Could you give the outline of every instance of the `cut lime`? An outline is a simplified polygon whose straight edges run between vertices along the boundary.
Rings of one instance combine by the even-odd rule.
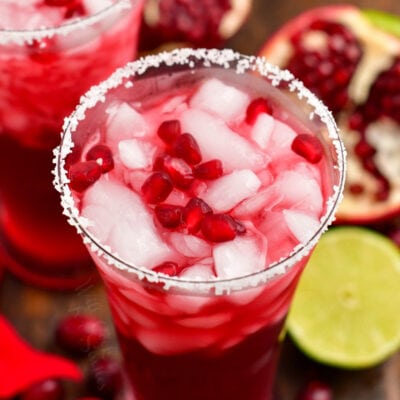
[[[301,350],[315,360],[333,366],[345,368],[361,368],[373,366],[383,361],[400,347],[400,252],[393,242],[382,235],[364,228],[352,227],[336,227],[324,234],[317,246],[301,278],[287,322],[288,331]]]

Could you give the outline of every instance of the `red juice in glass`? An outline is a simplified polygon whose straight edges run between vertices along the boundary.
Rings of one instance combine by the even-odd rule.
[[[56,151],[55,186],[61,193],[64,211],[83,237],[105,283],[124,362],[127,386],[124,398],[140,400],[221,400],[271,400],[275,370],[279,352],[279,337],[297,282],[314,246],[333,218],[343,187],[344,154],[334,121],[326,108],[287,71],[282,71],[262,60],[229,51],[183,49],[148,57],[130,64],[90,91],[65,124],[61,146]]]
[[[90,282],[95,275],[95,270],[85,248],[62,216],[58,198],[51,184],[52,149],[58,141],[64,117],[71,113],[80,96],[92,86],[108,76],[113,71],[135,57],[143,0],[36,0],[18,1],[0,0],[0,135],[0,254],[7,267],[27,282],[50,288],[71,289]]]

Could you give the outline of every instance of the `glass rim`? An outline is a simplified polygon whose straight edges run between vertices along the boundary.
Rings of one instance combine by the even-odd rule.
[[[116,1],[96,13],[70,20],[63,24],[50,27],[45,27],[33,29],[0,29],[0,44],[7,44],[13,42],[18,44],[27,42],[29,43],[35,40],[39,40],[52,37],[55,35],[63,35],[65,36],[74,31],[83,27],[91,26],[105,18],[115,10],[119,8],[122,10],[130,8],[141,0],[114,0]]]
[[[245,55],[230,49],[198,49],[182,48],[143,57],[118,69],[107,79],[98,85],[94,86],[82,97],[81,101],[70,116],[65,118],[60,145],[54,149],[54,186],[61,195],[61,204],[70,224],[75,227],[86,245],[90,245],[90,250],[102,258],[110,267],[114,266],[119,270],[133,274],[140,280],[146,279],[149,283],[163,283],[165,291],[171,288],[182,289],[189,292],[214,290],[217,295],[234,291],[254,288],[284,273],[309,254],[322,234],[335,219],[335,212],[342,198],[345,178],[346,162],[345,164],[346,151],[339,135],[339,130],[331,113],[322,102],[288,71],[271,64],[263,57]],[[326,201],[326,212],[320,219],[320,224],[317,230],[307,242],[298,244],[289,255],[254,273],[238,277],[208,280],[188,279],[170,276],[133,265],[122,259],[87,230],[88,222],[85,218],[80,216],[68,184],[67,172],[64,167],[66,157],[73,150],[72,134],[85,116],[85,111],[94,107],[99,102],[103,102],[108,91],[121,85],[125,79],[144,74],[150,69],[161,67],[187,66],[188,71],[196,66],[194,60],[203,62],[204,67],[230,68],[234,62],[236,73],[256,71],[262,76],[267,77],[273,86],[277,86],[282,82],[288,83],[291,91],[296,91],[300,101],[305,99],[327,129],[330,142],[335,151],[337,164],[332,167],[338,171],[338,182],[333,183],[332,194]]]

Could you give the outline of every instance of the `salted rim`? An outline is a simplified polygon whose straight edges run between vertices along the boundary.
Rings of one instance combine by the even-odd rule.
[[[115,2],[98,12],[84,17],[85,18],[77,18],[58,26],[52,27],[46,27],[26,30],[0,29],[0,44],[4,45],[12,43],[20,45],[32,43],[36,40],[41,40],[45,38],[50,38],[56,35],[61,35],[65,36],[77,29],[81,29],[95,24],[105,18],[110,14],[119,9],[121,10],[128,9],[137,4],[139,0],[115,0]]]
[[[69,223],[74,226],[82,237],[85,244],[89,245],[92,252],[103,258],[110,266],[114,266],[122,271],[134,274],[136,278],[156,283],[162,283],[165,289],[177,288],[192,292],[208,292],[213,289],[216,295],[258,286],[279,275],[283,275],[287,270],[298,262],[310,252],[322,234],[334,220],[334,214],[342,197],[345,175],[345,148],[339,136],[338,128],[332,115],[325,105],[288,71],[271,64],[264,57],[246,56],[229,49],[220,50],[212,49],[177,49],[172,51],[151,55],[129,63],[124,67],[117,70],[106,80],[90,89],[81,99],[80,103],[72,114],[64,120],[63,132],[60,146],[54,149],[54,186],[60,193],[63,212],[68,218]],[[250,71],[257,71],[268,79],[273,86],[277,86],[282,82],[286,82],[290,91],[295,92],[300,100],[304,99],[313,109],[310,118],[317,114],[327,128],[328,135],[334,147],[337,158],[337,163],[334,167],[339,172],[339,183],[333,187],[333,194],[327,201],[327,212],[321,219],[320,227],[306,244],[298,244],[286,258],[272,264],[268,268],[249,275],[229,279],[199,280],[190,280],[158,273],[151,270],[131,265],[122,259],[107,245],[102,245],[98,239],[86,229],[90,223],[86,218],[80,216],[68,184],[69,180],[65,168],[65,158],[72,151],[73,145],[71,135],[76,129],[80,121],[84,119],[86,110],[93,108],[99,102],[104,102],[106,93],[110,90],[122,84],[125,79],[143,74],[147,71],[162,66],[187,66],[189,70],[194,68],[201,61],[204,67],[218,67],[234,69],[238,75]],[[124,85],[135,85],[129,79]]]

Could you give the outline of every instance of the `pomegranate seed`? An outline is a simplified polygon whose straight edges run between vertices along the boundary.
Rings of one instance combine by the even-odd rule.
[[[380,176],[377,181],[378,185],[378,188],[375,195],[375,199],[378,201],[385,201],[388,199],[390,192],[390,185],[389,183],[384,177]]]
[[[365,139],[361,139],[355,146],[354,149],[355,153],[359,158],[363,159],[371,157],[376,153],[376,151]]]
[[[172,180],[174,185],[179,188],[185,190],[190,187],[194,180],[191,167],[182,159],[172,157],[168,155],[163,155],[156,158],[153,167],[154,170],[162,170],[168,173]]]
[[[76,3],[72,2],[72,5],[68,7],[64,16],[65,19],[75,18],[85,16],[86,14],[86,12],[84,6],[80,3],[74,4]]]
[[[169,204],[162,204],[155,207],[155,214],[158,220],[163,227],[171,229],[176,228],[181,224],[182,208],[183,207],[175,205]]]
[[[182,220],[188,230],[189,233],[196,233],[200,228],[204,216],[208,214],[212,214],[212,210],[210,206],[205,202],[199,198],[193,198],[189,200],[189,201],[182,211]]]
[[[113,399],[119,391],[122,386],[123,381],[120,363],[116,360],[110,357],[105,356],[95,360],[89,367],[88,376],[88,384],[95,394],[107,399]]]
[[[167,121],[162,122],[158,129],[157,133],[158,135],[166,144],[171,145],[176,141],[181,134],[181,125],[179,120],[167,120]]]
[[[176,276],[178,273],[178,265],[174,262],[167,261],[153,268],[153,271],[167,275],[172,276]]]
[[[44,3],[48,6],[68,6],[76,2],[74,1],[76,0],[44,0]]]
[[[246,112],[246,122],[251,125],[254,124],[259,114],[262,113],[272,114],[272,108],[269,102],[264,98],[260,97],[253,100],[248,106]]]
[[[223,175],[222,161],[216,159],[197,165],[193,170],[193,176],[199,179],[210,180],[217,179]]]
[[[97,162],[101,167],[102,172],[105,173],[111,171],[114,167],[114,162],[112,153],[110,148],[105,145],[99,144],[92,147],[88,152],[86,156],[86,160],[93,160]]]
[[[203,219],[201,226],[201,230],[203,234],[206,239],[212,242],[223,242],[233,240],[236,236],[237,233],[235,220],[227,214],[207,214]]]
[[[32,385],[24,392],[19,396],[20,400],[61,400],[65,398],[65,394],[64,389],[61,383],[57,380],[49,379]]]
[[[328,385],[322,382],[316,381],[312,381],[306,385],[306,386],[299,395],[297,399],[300,400],[332,400],[333,396],[332,391]]]
[[[58,344],[65,350],[77,354],[85,354],[98,348],[104,341],[106,333],[106,329],[102,321],[96,317],[88,315],[70,315],[61,320],[56,329],[56,339]]]
[[[35,39],[30,43],[26,45],[30,58],[35,61],[42,64],[47,64],[53,62],[59,58],[59,54],[53,50],[55,46],[54,39],[50,38],[43,38],[39,40]]]
[[[349,184],[348,190],[354,195],[360,195],[363,193],[364,193],[365,188],[364,187],[361,183],[352,183],[354,184]]]
[[[311,135],[307,134],[300,134],[293,140],[291,148],[294,152],[304,158],[309,162],[313,164],[318,163],[321,159],[323,155],[323,148],[319,140],[315,137]]]
[[[74,190],[78,192],[82,192],[85,190],[99,179],[102,173],[102,169],[96,161],[93,160],[89,161],[79,162],[70,166],[68,173],[68,177],[70,181],[69,186]]]
[[[169,195],[173,189],[173,184],[170,177],[167,173],[159,171],[160,172],[156,172],[149,176],[143,184],[141,189],[144,197],[147,202],[151,204],[159,203],[165,200]]]
[[[179,136],[175,142],[173,148],[173,154],[178,157],[181,158],[191,165],[195,165],[201,162],[202,158],[201,154],[200,149],[196,140],[192,135],[188,133],[184,133]]]
[[[388,234],[389,238],[399,247],[400,247],[400,227],[394,227],[396,228],[392,228]]]

